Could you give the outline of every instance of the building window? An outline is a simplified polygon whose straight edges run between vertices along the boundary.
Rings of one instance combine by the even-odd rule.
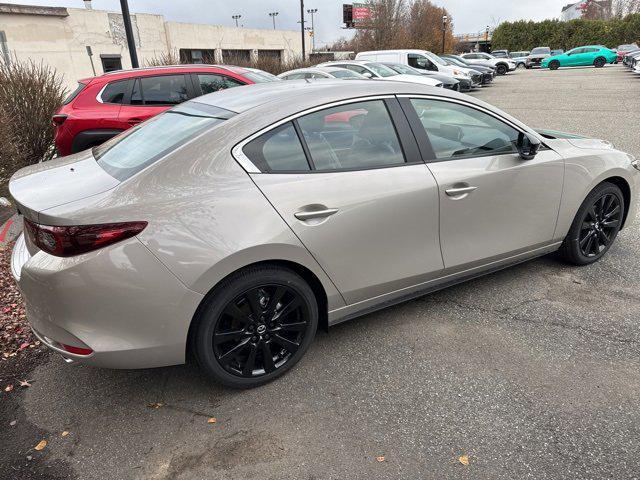
[[[232,64],[237,63],[249,63],[251,59],[251,50],[227,49],[229,50],[222,50],[223,62]]]
[[[117,55],[101,54],[100,56],[104,74],[112,71],[122,70],[121,56]]]
[[[194,64],[215,64],[215,50],[211,49],[180,49],[179,51],[180,59],[181,63]]]
[[[258,58],[263,59],[267,59],[265,58],[276,60],[277,62],[281,62],[282,60],[282,50],[258,50]]]

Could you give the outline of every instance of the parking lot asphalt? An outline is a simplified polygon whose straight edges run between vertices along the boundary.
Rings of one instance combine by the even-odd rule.
[[[546,257],[367,316],[319,333],[309,352],[296,368],[276,382],[248,392],[222,389],[189,366],[137,371],[116,371],[66,366],[58,356],[49,356],[29,374],[32,386],[24,391],[17,426],[34,432],[32,442],[19,448],[33,459],[15,465],[17,479],[31,470],[44,477],[126,479],[396,479],[492,479],[639,478],[637,453],[640,449],[640,371],[638,364],[640,329],[640,228],[637,224],[623,231],[607,256],[594,266],[575,268]],[[604,138],[640,157],[640,79],[617,65],[598,70],[520,71],[496,79],[494,85],[472,94],[506,110],[530,125]],[[50,442],[40,453],[32,450],[42,437]],[[458,460],[466,454],[468,466]]]

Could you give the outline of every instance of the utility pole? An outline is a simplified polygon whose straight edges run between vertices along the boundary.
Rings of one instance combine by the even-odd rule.
[[[303,61],[306,60],[305,41],[305,29],[304,8],[304,0],[300,0],[300,10],[301,22],[300,20],[301,25],[301,29],[302,51],[302,57]]]
[[[128,0],[120,0],[122,14],[123,16],[123,20],[127,41],[129,51],[131,60],[132,68],[139,68],[139,65],[134,36],[133,37],[133,33],[131,21],[128,4]]]
[[[272,18],[273,22],[273,28],[275,31],[276,27],[276,16],[280,15],[279,14],[279,12],[270,12],[268,15]]]
[[[242,16],[243,15],[235,14],[237,15],[232,15],[232,19],[236,20],[235,21],[236,27],[238,27],[238,21]]]
[[[442,28],[443,32],[442,39],[442,52],[443,56],[446,53],[445,50],[446,33],[447,25],[447,19],[448,19],[447,15],[443,15],[442,20]]]
[[[315,51],[315,37],[314,18],[314,14],[318,12],[317,8],[313,9],[308,9],[307,11],[311,16],[311,22],[312,42],[312,51]]]

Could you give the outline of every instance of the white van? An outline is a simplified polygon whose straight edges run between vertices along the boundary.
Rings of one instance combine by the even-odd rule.
[[[464,80],[469,81],[471,77],[470,70],[462,67],[447,65],[441,58],[429,51],[411,49],[409,50],[386,50],[361,52],[356,55],[356,60],[366,60],[378,62],[389,62],[405,64],[420,70],[435,71],[451,76],[460,81]]]

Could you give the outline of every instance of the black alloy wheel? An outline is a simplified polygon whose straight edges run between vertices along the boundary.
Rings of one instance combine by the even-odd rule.
[[[560,62],[556,60],[554,60],[550,62],[549,66],[550,70],[557,70],[560,66]]]
[[[622,219],[622,213],[621,202],[615,194],[611,193],[606,193],[596,200],[594,204],[586,211],[583,219],[580,234],[578,238],[580,250],[585,257],[589,258],[598,256],[609,247],[621,225]]]
[[[606,63],[606,59],[603,57],[597,57],[594,62],[594,66],[597,68],[603,68]]]
[[[503,64],[499,64],[496,68],[497,74],[500,75],[504,75],[507,73],[508,69],[508,67],[507,66]]]
[[[604,182],[596,187],[587,197],[581,206],[575,217],[569,232],[559,251],[560,255],[566,260],[577,265],[587,265],[600,259],[610,248],[622,226],[625,212],[624,198],[619,187],[608,182]]]
[[[194,330],[192,343],[199,365],[221,383],[236,388],[249,388],[261,385],[279,376],[294,365],[305,353],[314,337],[318,322],[318,313],[315,295],[306,282],[296,273],[285,268],[266,266],[248,268],[233,275],[218,288],[208,300]]]

